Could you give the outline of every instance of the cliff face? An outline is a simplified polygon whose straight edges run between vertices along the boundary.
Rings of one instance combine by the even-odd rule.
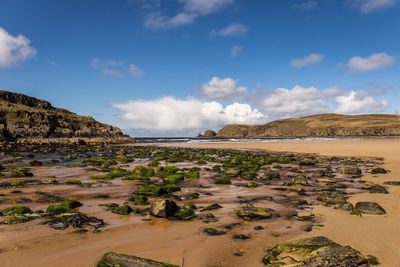
[[[240,138],[244,137],[251,138],[274,137],[329,137],[352,136],[400,136],[400,116],[396,115],[379,114],[361,115],[349,115],[327,114],[318,115],[299,118],[293,118],[274,121],[263,125],[227,125],[218,132],[218,137]]]
[[[21,94],[5,91],[0,91],[0,141],[7,141],[19,139],[40,138],[72,138],[77,137],[100,138],[115,138],[124,137],[120,129],[97,121],[90,117],[86,116],[81,116],[64,109],[55,108],[49,102]]]

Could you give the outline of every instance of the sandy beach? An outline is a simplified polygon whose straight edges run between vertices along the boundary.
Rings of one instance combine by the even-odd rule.
[[[42,187],[35,186],[23,191],[27,198],[36,191],[41,190],[63,196],[78,199],[85,204],[79,211],[104,219],[109,225],[100,233],[77,234],[70,230],[54,230],[36,221],[8,226],[0,226],[0,261],[3,266],[21,267],[30,266],[72,266],[83,267],[94,266],[104,253],[112,251],[154,259],[182,266],[199,267],[210,267],[263,266],[261,260],[267,248],[285,241],[312,236],[325,236],[340,244],[351,246],[366,255],[370,254],[379,258],[382,266],[400,266],[398,258],[400,254],[400,231],[398,227],[400,203],[400,187],[389,186],[390,194],[376,194],[364,193],[351,196],[349,201],[354,204],[358,201],[373,201],[378,203],[387,211],[386,215],[380,216],[372,215],[354,216],[342,210],[337,210],[332,207],[314,206],[312,211],[321,225],[309,232],[305,231],[310,223],[286,219],[284,215],[278,220],[247,222],[227,235],[215,237],[203,235],[204,227],[229,225],[240,221],[234,214],[234,209],[238,207],[237,196],[256,195],[265,195],[278,196],[277,191],[269,190],[264,187],[252,188],[229,186],[229,189],[212,185],[206,177],[197,181],[207,188],[199,191],[210,195],[204,194],[195,204],[202,206],[216,202],[220,203],[224,208],[214,212],[219,219],[218,223],[204,224],[201,220],[185,221],[171,221],[144,216],[132,215],[125,217],[105,211],[98,205],[106,201],[93,198],[94,194],[105,193],[112,195],[106,202],[124,203],[136,181],[127,183],[117,179],[107,186],[87,188],[61,185]],[[365,141],[316,141],[261,143],[220,143],[196,144],[196,148],[244,149],[256,150],[285,151],[304,153],[317,153],[321,155],[332,156],[384,157],[384,167],[392,172],[373,176],[368,173],[361,179],[369,182],[381,184],[385,181],[400,180],[400,140],[367,140]],[[70,169],[63,167],[34,167],[34,173],[38,176],[56,175],[60,181],[71,178],[87,181],[91,173],[80,168]],[[251,232],[251,239],[245,241],[232,239],[232,234],[243,232]],[[272,208],[283,214],[292,211],[279,204],[273,204]],[[28,204],[33,209],[44,209],[46,204]],[[253,228],[259,225],[264,227],[265,231],[254,232]],[[190,163],[179,163],[183,167],[191,167]],[[244,253],[241,257],[233,256],[234,252]],[[6,189],[4,194],[12,194],[11,189]],[[142,163],[135,161],[129,168]],[[172,146],[188,146],[187,143]],[[2,204],[0,208],[4,208],[10,205]]]
[[[397,224],[400,220],[400,188],[395,186],[389,186],[390,194],[373,194],[367,193],[354,195],[348,200],[354,204],[358,201],[373,201],[382,205],[388,213],[383,216],[363,215],[363,217],[353,216],[331,208],[320,206],[314,207],[314,212],[325,218],[324,226],[314,230],[306,236],[323,235],[339,243],[352,246],[367,254],[371,254],[377,256],[381,262],[381,266],[387,266],[389,267],[400,266],[400,229]],[[385,181],[400,180],[400,140],[388,140],[315,141],[273,142],[275,143],[262,142],[254,143],[250,142],[244,143],[219,143],[195,145],[195,147],[210,148],[253,149],[280,151],[286,151],[306,153],[318,153],[322,155],[384,157],[384,167],[392,171],[388,174],[376,176],[366,175],[361,179],[375,183],[381,184]]]

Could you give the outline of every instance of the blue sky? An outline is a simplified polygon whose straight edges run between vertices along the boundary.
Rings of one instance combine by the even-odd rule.
[[[0,87],[49,100],[56,106],[67,108],[79,114],[90,115],[101,121],[116,125],[137,136],[193,135],[207,128],[217,129],[228,123],[264,123],[273,119],[329,112],[352,114],[367,113],[400,113],[400,68],[398,62],[400,55],[400,0],[273,0],[269,1],[219,0],[124,0],[118,1],[100,0],[38,1],[0,0]]]

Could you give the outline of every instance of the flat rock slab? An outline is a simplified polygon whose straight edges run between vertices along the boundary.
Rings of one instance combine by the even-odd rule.
[[[131,255],[119,254],[111,252],[107,252],[103,257],[97,265],[97,267],[178,267],[180,266],[165,263],[152,260]]]
[[[327,267],[365,267],[378,264],[378,260],[372,256],[364,256],[357,250],[349,246],[342,246],[323,236],[318,236],[316,237],[308,238],[280,244],[275,246],[268,250],[268,254],[262,259],[266,267],[288,266]]]
[[[357,204],[356,202],[355,209],[356,209],[360,211],[365,214],[381,215],[386,214],[386,211],[378,204],[374,202],[358,202]]]

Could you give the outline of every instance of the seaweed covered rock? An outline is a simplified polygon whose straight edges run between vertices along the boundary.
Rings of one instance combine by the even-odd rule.
[[[99,262],[98,261],[97,267],[179,267],[179,266],[161,262],[148,259],[131,255],[119,254],[111,252],[107,252],[102,258]]]
[[[50,215],[54,215],[71,212],[76,211],[74,210],[82,206],[83,204],[78,201],[74,200],[64,200],[62,203],[58,204],[49,205],[47,208],[46,212]]]
[[[11,177],[32,177],[33,175],[31,171],[31,169],[22,167],[16,167],[11,170]]]
[[[236,210],[236,215],[241,218],[245,220],[259,220],[268,219],[272,218],[273,214],[273,210],[268,208],[260,207],[257,206],[253,204],[244,204],[240,209]]]
[[[124,205],[119,206],[112,209],[110,210],[114,213],[121,215],[129,215],[133,210],[128,204],[124,204]]]
[[[32,213],[32,210],[29,208],[25,206],[21,206],[18,205],[10,207],[4,209],[1,213],[4,215],[21,215],[28,214]]]
[[[359,251],[348,246],[342,246],[323,236],[318,236],[316,237],[308,238],[280,244],[275,246],[268,250],[268,253],[264,256],[263,261],[266,267],[287,266],[330,267],[348,267],[369,266],[377,263],[377,259],[372,256],[364,256]]]

